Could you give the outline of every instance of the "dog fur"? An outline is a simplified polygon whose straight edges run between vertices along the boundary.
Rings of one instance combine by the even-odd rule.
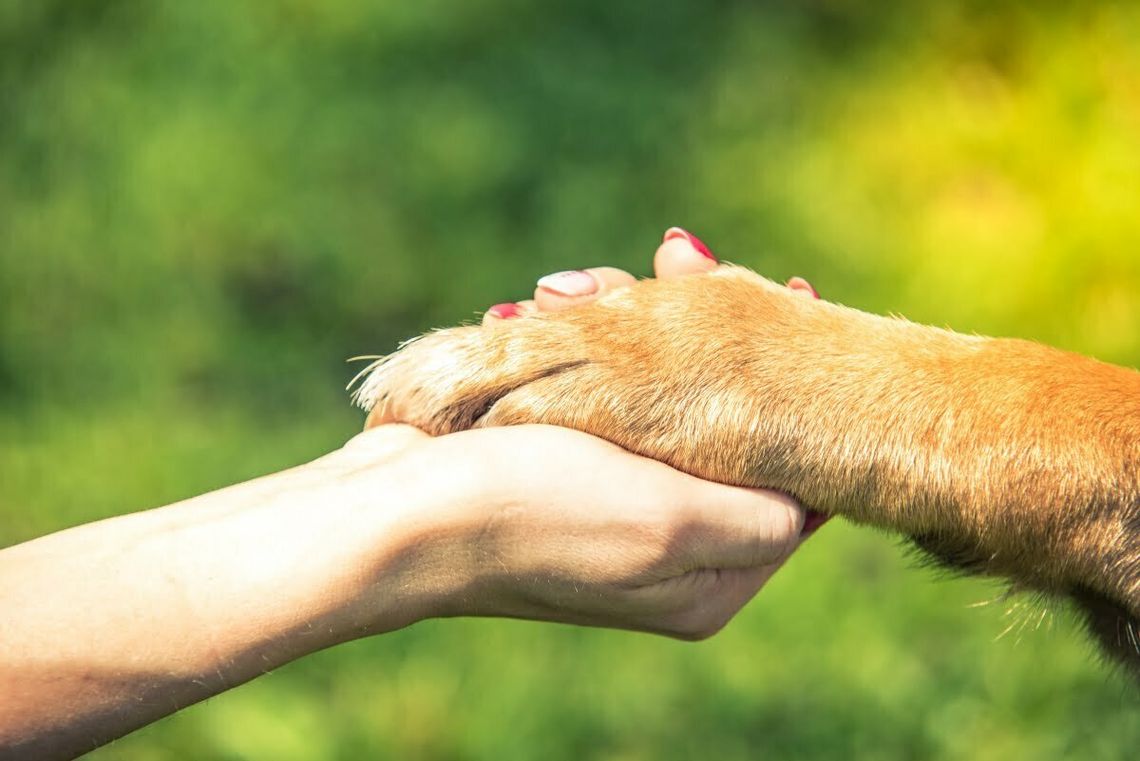
[[[478,426],[543,423],[580,429],[705,479],[785,491],[810,508],[905,534],[944,564],[969,572],[1004,577],[1017,587],[1074,599],[1106,652],[1140,679],[1140,373],[1029,342],[964,335],[808,299],[742,268],[725,265],[710,274],[644,282],[606,295],[592,305],[479,327],[448,328],[417,339],[369,368],[355,399],[378,419],[383,412],[435,435]]]

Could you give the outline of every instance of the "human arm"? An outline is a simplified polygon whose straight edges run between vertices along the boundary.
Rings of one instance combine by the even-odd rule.
[[[407,426],[381,425],[318,461],[166,507],[88,524],[0,551],[0,758],[68,758],[314,651],[348,640],[399,628],[432,616],[501,615],[646,630],[687,638],[706,636],[721,626],[759,588],[800,540],[803,513],[779,495],[706,483],[577,432],[544,427],[474,432],[432,439]],[[487,330],[503,315],[569,309],[635,280],[627,272],[597,267],[577,294],[540,287],[533,300],[488,310]],[[667,277],[708,270],[716,261],[678,238],[667,239],[655,256],[657,275]]]
[[[517,322],[506,331],[480,332],[462,328],[434,332],[390,357],[362,382],[357,399],[378,414],[439,434],[471,427],[536,423],[559,425],[589,432],[694,474],[722,482],[781,489],[820,511],[903,533],[948,568],[1008,578],[1016,588],[1076,601],[1091,631],[1116,662],[1140,676],[1140,391],[1140,373],[1027,341],[966,335],[806,299],[743,268],[725,266],[701,277],[638,284],[590,308]]]
[[[406,426],[382,426],[359,436],[339,451],[302,466],[165,507],[81,526],[0,551],[0,758],[68,758],[321,648],[439,616],[498,615],[643,630],[698,639],[716,631],[752,596],[797,544],[803,516],[792,501],[780,495],[707,483],[578,432],[540,426],[467,432],[434,439]]]

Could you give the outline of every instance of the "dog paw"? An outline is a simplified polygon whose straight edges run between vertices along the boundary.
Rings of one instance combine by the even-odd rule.
[[[1119,475],[1134,473],[1134,440],[1117,412],[1132,408],[1140,382],[1135,374],[1025,342],[965,336],[801,297],[740,267],[722,266],[712,273],[636,283],[579,308],[429,333],[368,368],[355,399],[372,413],[369,422],[404,421],[435,435],[481,426],[543,423],[578,429],[702,478],[733,484],[780,489],[810,508],[905,534],[953,568],[1010,578],[1017,587],[1077,596],[1104,645],[1124,662],[1133,663],[1139,612],[1135,578],[1135,487]]]
[[[755,466],[757,428],[764,426],[756,385],[796,358],[785,342],[764,341],[762,334],[791,334],[816,304],[743,268],[724,266],[712,274],[642,282],[610,293],[590,305],[559,312],[545,313],[488,326],[445,329],[415,339],[369,369],[354,398],[377,418],[410,423],[434,435],[480,426],[543,423],[575,428],[605,438],[631,451],[658,459],[695,475],[738,484],[761,485]]]

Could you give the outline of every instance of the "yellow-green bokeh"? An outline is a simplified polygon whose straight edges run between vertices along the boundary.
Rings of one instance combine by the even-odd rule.
[[[618,2],[289,0],[273,3],[18,0],[0,5],[0,545],[108,515],[154,506],[315,457],[351,436],[361,422],[341,388],[354,371],[345,357],[390,350],[400,338],[472,317],[486,304],[527,295],[536,276],[554,270],[606,263],[645,273],[662,230],[677,223],[696,232],[722,256],[779,278],[805,274],[828,299],[969,331],[1030,337],[1128,365],[1140,364],[1140,6],[1125,2]],[[1099,664],[1062,609],[1027,606],[978,581],[938,580],[886,536],[829,524],[722,635],[696,646],[631,634],[502,621],[439,621],[323,653],[145,730],[94,756],[107,759],[481,758],[1112,759],[1132,756],[1140,743],[1140,704],[1118,676]]]

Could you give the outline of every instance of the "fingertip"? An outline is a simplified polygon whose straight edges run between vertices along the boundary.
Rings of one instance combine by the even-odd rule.
[[[530,316],[537,312],[537,307],[533,299],[528,299],[515,302],[507,302],[494,305],[485,312],[482,319],[482,325],[487,326],[518,318]]]
[[[583,270],[556,273],[543,277],[538,281],[533,300],[538,311],[559,311],[587,303],[610,291],[635,284],[637,279],[626,271],[611,267],[597,267]]]
[[[706,272],[716,269],[719,264],[717,259],[699,238],[678,227],[673,227],[666,231],[662,242],[655,252],[654,261],[654,270],[659,279]]]
[[[600,284],[590,270],[568,270],[549,274],[542,277],[536,282],[536,293],[545,293],[567,298],[577,298],[592,295],[598,291]]]
[[[509,319],[520,316],[521,310],[518,304],[514,302],[506,302],[493,305],[483,315],[482,323],[486,325],[497,321]]]
[[[700,254],[704,257],[714,262],[718,262],[717,258],[709,248],[700,238],[684,229],[679,227],[672,227],[667,230],[663,236],[663,243],[674,239],[678,239],[686,241]]]
[[[796,276],[791,278],[787,283],[788,288],[800,294],[811,297],[815,299],[821,298],[818,293],[810,283],[804,278]]]

